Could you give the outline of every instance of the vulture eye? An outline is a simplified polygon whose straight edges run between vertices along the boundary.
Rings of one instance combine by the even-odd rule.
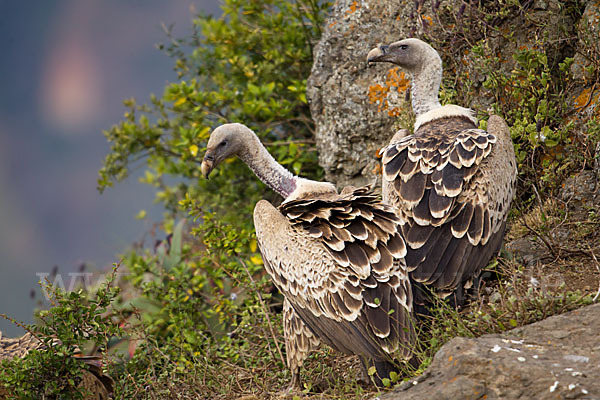
[[[219,145],[221,147],[225,147],[227,144],[228,143],[227,140],[223,140]]]
[[[399,46],[401,50],[405,50],[409,47],[407,46],[409,45],[403,44]]]

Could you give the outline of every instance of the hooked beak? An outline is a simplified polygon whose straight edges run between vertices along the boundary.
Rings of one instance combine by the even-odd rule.
[[[378,45],[378,46],[370,51],[369,52],[367,56],[367,66],[369,66],[371,62],[372,63],[381,61],[382,58],[389,53],[389,46],[387,45]]]
[[[201,172],[203,176],[207,179],[208,179],[209,175],[213,169],[214,167],[214,160],[213,156],[207,153],[205,155],[201,165]]]

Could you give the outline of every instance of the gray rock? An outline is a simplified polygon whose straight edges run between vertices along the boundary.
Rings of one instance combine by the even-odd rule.
[[[592,54],[600,52],[600,4],[596,1],[592,0],[588,0],[583,14],[577,26],[577,35],[580,39],[580,44],[583,45],[585,41],[590,46],[595,47],[594,52],[583,51],[577,52],[574,56],[574,62],[571,66],[571,72],[576,79],[589,80],[593,78],[594,71],[586,71],[586,67],[589,67],[592,63],[591,58],[596,57]],[[595,108],[595,103],[590,103],[590,107]]]
[[[559,194],[559,198],[567,204],[570,209],[576,209],[585,212],[587,207],[591,207],[600,204],[600,198],[598,194],[598,179],[596,173],[590,170],[584,170],[565,180]]]
[[[540,240],[536,240],[537,238],[530,236],[526,236],[507,243],[505,245],[506,250],[511,253],[520,258],[526,265],[531,266],[535,265],[544,258],[551,256],[551,255],[545,245]]]
[[[600,399],[600,336],[597,331],[600,324],[600,303],[550,318],[543,321],[510,331],[502,335],[486,335],[477,339],[455,338],[442,347],[423,376],[403,384],[394,392],[381,396],[381,400],[453,399]]]
[[[565,180],[560,191],[558,198],[566,205],[570,220],[582,220],[586,219],[589,211],[592,208],[600,206],[600,183],[594,171],[588,170],[583,170]],[[505,248],[528,266],[533,266],[553,256],[547,247],[540,239],[533,235],[527,235],[527,236],[516,239],[506,243]],[[566,243],[573,234],[571,226],[560,224],[549,232],[547,237],[553,243]]]

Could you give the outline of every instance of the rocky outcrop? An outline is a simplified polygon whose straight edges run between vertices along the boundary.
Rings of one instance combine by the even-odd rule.
[[[596,304],[555,317],[498,335],[486,335],[475,339],[455,338],[441,348],[426,372],[418,379],[405,383],[395,391],[380,398],[384,400],[455,399],[600,399],[600,336],[597,331],[600,324],[600,304]]]
[[[340,186],[365,184],[372,179],[379,163],[375,153],[390,139],[395,120],[386,113],[378,112],[378,107],[369,102],[368,91],[377,76],[379,80],[386,78],[382,68],[377,72],[367,69],[366,57],[369,50],[380,42],[390,42],[409,34],[404,22],[408,17],[407,1],[392,0],[388,1],[368,0],[360,2],[349,0],[340,0],[334,5],[322,36],[314,51],[314,63],[307,87],[307,95],[316,127],[316,138],[320,165],[325,169],[326,179],[335,182]]]

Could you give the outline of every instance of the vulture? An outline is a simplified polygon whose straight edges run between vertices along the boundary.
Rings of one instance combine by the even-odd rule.
[[[395,208],[400,219],[402,235],[407,245],[406,263],[411,280],[416,307],[426,303],[429,290],[441,297],[451,296],[453,304],[459,307],[464,301],[464,290],[472,286],[474,280],[478,280],[481,270],[500,249],[514,192],[517,170],[513,145],[507,124],[500,116],[492,115],[488,120],[487,131],[480,128],[472,110],[455,105],[440,106],[438,94],[442,78],[442,61],[436,50],[419,39],[409,38],[386,45],[380,45],[368,52],[367,63],[386,62],[397,65],[412,75],[411,90],[411,104],[416,117],[413,135],[404,129],[398,131],[387,146],[382,149],[382,199]]]
[[[283,322],[287,362],[292,374],[289,390],[298,389],[300,384],[299,371],[309,352],[322,342],[343,353],[359,355],[364,369],[374,366],[376,385],[396,369],[395,360],[408,360],[412,354],[411,347],[414,337],[411,318],[412,304],[411,287],[403,258],[406,253],[406,247],[400,233],[400,220],[391,207],[381,202],[368,187],[355,188],[347,187],[339,195],[333,184],[309,180],[296,176],[275,161],[252,130],[242,124],[232,123],[215,128],[210,137],[200,171],[206,178],[219,163],[232,156],[238,156],[267,185],[285,199],[278,208],[263,199],[256,204],[253,216],[257,240],[266,271],[284,297]]]
[[[112,397],[114,382],[110,377],[102,372],[101,358],[98,356],[84,356],[76,353],[76,358],[87,365],[87,369],[83,370],[81,380],[78,385],[78,389],[84,389],[81,391],[87,394],[82,398],[86,400],[106,400]],[[0,330],[0,363],[4,360],[9,360],[15,357],[24,358],[31,350],[46,350],[46,345],[29,332],[25,333],[22,337],[14,338],[4,338]],[[0,399],[11,398],[10,393],[0,386]],[[55,338],[53,344],[60,343]]]

